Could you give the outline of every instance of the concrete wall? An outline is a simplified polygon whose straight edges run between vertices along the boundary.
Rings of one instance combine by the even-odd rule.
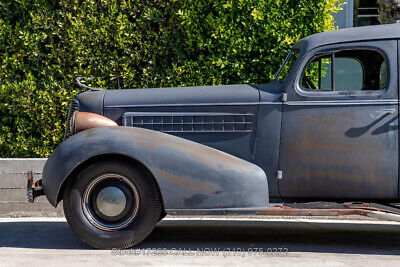
[[[26,199],[27,170],[32,170],[34,173],[34,181],[41,179],[42,172],[46,159],[0,159],[0,217],[36,217],[43,216],[58,217],[63,216],[62,205],[62,201],[56,209],[48,202],[46,197],[42,196],[36,199],[34,203],[28,203]]]

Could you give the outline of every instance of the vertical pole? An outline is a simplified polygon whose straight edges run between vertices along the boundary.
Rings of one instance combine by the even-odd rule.
[[[334,74],[334,69],[335,53],[333,53],[331,57],[331,77],[332,91],[335,91],[335,87]]]

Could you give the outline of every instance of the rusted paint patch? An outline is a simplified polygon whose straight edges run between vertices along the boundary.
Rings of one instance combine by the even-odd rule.
[[[398,135],[386,127],[386,132],[375,136],[374,131],[380,128],[392,118],[383,114],[375,119],[370,117],[371,107],[365,107],[315,107],[311,108],[301,107],[287,107],[286,118],[282,132],[281,156],[280,161],[285,178],[281,184],[281,192],[283,197],[294,198],[335,199],[389,199],[398,197],[398,157],[397,153]],[[376,107],[378,112],[382,107]]]
[[[71,125],[67,125],[67,127],[71,127],[71,134],[74,134],[88,129],[102,127],[106,127],[119,126],[115,122],[108,118],[95,113],[83,112],[75,111],[72,116],[71,119]]]
[[[224,209],[188,209],[166,210],[168,214],[179,215],[254,215],[277,216],[333,216],[356,215],[372,217],[375,214],[379,214],[379,218],[391,220],[400,221],[400,210],[379,205],[376,206],[372,203],[321,203],[316,202],[312,203],[288,204],[293,206],[290,206],[283,204],[277,204],[271,207],[261,208]]]
[[[197,192],[201,194],[211,194],[212,192],[216,192],[220,189],[218,185],[214,183],[204,180],[197,180],[192,177],[188,176],[179,176],[159,169],[155,169],[155,174],[157,177],[161,177],[169,182],[173,186],[182,192]]]

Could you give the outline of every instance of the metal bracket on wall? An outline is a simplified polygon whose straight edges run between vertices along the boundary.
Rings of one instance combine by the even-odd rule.
[[[41,179],[35,182],[33,182],[33,172],[29,170],[27,173],[27,199],[29,203],[33,203],[36,197],[43,195],[44,195],[44,192],[42,186],[42,181]]]

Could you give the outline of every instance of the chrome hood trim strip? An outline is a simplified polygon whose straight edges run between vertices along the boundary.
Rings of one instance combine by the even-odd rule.
[[[324,100],[316,101],[289,101],[283,103],[289,105],[383,105],[381,104],[387,105],[398,104],[400,100],[396,99],[385,99],[383,100],[330,100],[322,101]],[[271,105],[282,104],[282,102],[253,102],[249,103],[243,102],[237,102],[233,103],[199,103],[189,104],[191,103],[183,104],[184,103],[178,104],[145,104],[123,105],[114,105],[104,106],[104,108],[121,108],[144,107],[171,107],[194,106],[219,106],[242,105]]]
[[[143,104],[123,105],[112,105],[104,106],[104,108],[122,108],[141,107],[172,107],[193,106],[221,106],[242,105],[250,105],[271,104],[282,104],[282,102],[252,102],[248,103],[244,102],[236,102],[234,103],[197,103],[189,104],[191,103],[183,104]]]

